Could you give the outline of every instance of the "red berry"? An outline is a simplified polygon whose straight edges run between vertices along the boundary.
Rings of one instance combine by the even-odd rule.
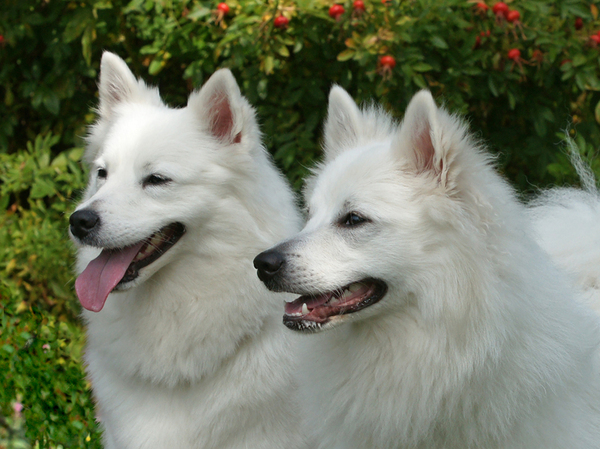
[[[382,56],[379,61],[382,66],[391,68],[395,67],[396,63],[395,58],[391,56],[387,55],[386,56]]]
[[[5,41],[4,36],[2,35],[0,35],[0,45],[3,45]]]
[[[519,49],[514,48],[508,51],[508,58],[514,61],[518,61],[520,58],[521,53]]]
[[[496,16],[503,16],[505,17],[509,10],[508,6],[505,2],[499,1],[493,6],[492,10]]]
[[[574,26],[576,30],[580,30],[582,29],[584,24],[583,25],[583,20],[581,17],[577,17],[575,20],[575,24]]]
[[[512,23],[519,20],[520,16],[520,15],[519,11],[514,10],[510,10],[506,15],[506,17],[507,21]]]
[[[228,14],[230,10],[229,6],[226,3],[222,2],[217,5],[217,9],[223,13],[224,14]]]
[[[484,12],[488,10],[489,10],[489,8],[487,4],[483,2],[478,2],[476,6],[479,11]]]
[[[280,28],[283,29],[287,27],[289,23],[289,19],[287,17],[280,15],[274,19],[274,25],[276,28]]]
[[[385,5],[386,4],[391,0],[381,0],[381,3]]]
[[[354,10],[361,12],[365,11],[365,8],[364,1],[360,0],[356,0],[353,2],[353,6]]]
[[[329,8],[329,16],[333,18],[338,19],[345,11],[344,7],[343,6],[338,4],[335,4]]]
[[[594,46],[599,45],[600,45],[600,35],[596,34],[590,36],[590,39],[595,43]]]

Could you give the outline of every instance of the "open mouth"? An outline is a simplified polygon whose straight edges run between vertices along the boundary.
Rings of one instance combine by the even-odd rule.
[[[89,263],[85,270],[80,274],[75,283],[75,289],[82,306],[88,310],[96,312],[100,311],[103,307],[107,298],[111,291],[125,289],[127,283],[134,281],[138,276],[141,269],[153,263],[178,242],[185,232],[185,225],[175,222],[162,228],[147,238],[133,245],[123,248],[110,248],[103,249],[100,255]]]
[[[302,296],[291,302],[286,303],[283,323],[290,329],[303,332],[314,332],[322,330],[326,325],[339,316],[354,313],[364,309],[380,301],[385,295],[387,291],[387,286],[383,281],[369,278],[348,285],[334,291],[318,294]]]
[[[158,231],[148,238],[141,242],[142,245],[129,265],[124,275],[115,288],[118,289],[120,286],[132,281],[139,275],[139,270],[144,267],[148,266],[159,258],[179,240],[185,232],[185,228],[183,224],[179,223],[173,223]]]

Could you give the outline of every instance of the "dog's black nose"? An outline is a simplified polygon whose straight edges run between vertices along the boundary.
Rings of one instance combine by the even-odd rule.
[[[275,276],[284,264],[285,258],[283,254],[274,250],[269,250],[259,254],[253,261],[254,266],[257,270],[258,276],[261,281],[266,282]]]
[[[85,209],[74,212],[69,218],[70,228],[72,233],[76,238],[82,239],[88,235],[99,223],[100,219],[97,213],[89,209]]]

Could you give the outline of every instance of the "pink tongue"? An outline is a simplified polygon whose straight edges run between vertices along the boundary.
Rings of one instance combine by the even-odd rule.
[[[142,242],[134,246],[118,251],[103,250],[101,254],[95,259],[90,262],[84,271],[80,274],[75,283],[75,289],[80,302],[85,309],[95,312],[99,312],[103,307],[108,296],[112,290],[120,281],[123,277],[128,267],[144,243]]]

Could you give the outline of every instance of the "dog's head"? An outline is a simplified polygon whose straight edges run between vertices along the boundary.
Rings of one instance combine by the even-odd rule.
[[[105,53],[102,58],[99,88],[99,119],[89,132],[86,159],[90,166],[90,178],[85,197],[70,218],[70,232],[74,241],[83,248],[82,253],[101,254],[91,262],[89,257],[82,262],[89,263],[76,282],[76,289],[83,306],[91,311],[100,311],[111,290],[126,290],[143,282],[168,263],[189,236],[190,226],[200,226],[211,217],[211,205],[230,195],[228,179],[237,176],[256,147],[259,133],[252,109],[242,96],[230,70],[218,70],[199,91],[191,95],[186,108],[171,109],[161,101],[158,91],[137,80],[122,59],[112,53]]]
[[[374,108],[361,111],[343,89],[335,86],[331,92],[325,132],[325,161],[308,182],[305,192],[308,215],[307,224],[300,234],[257,256],[254,262],[260,278],[270,290],[292,292],[303,296],[285,306],[284,323],[291,329],[302,331],[320,331],[351,320],[363,319],[382,313],[398,313],[431,290],[432,285],[440,282],[439,273],[453,256],[447,253],[475,250],[476,238],[472,238],[480,229],[476,223],[485,215],[486,208],[468,172],[489,171],[485,157],[480,154],[461,123],[436,106],[430,92],[422,91],[411,100],[401,126],[396,125],[387,114]]]

